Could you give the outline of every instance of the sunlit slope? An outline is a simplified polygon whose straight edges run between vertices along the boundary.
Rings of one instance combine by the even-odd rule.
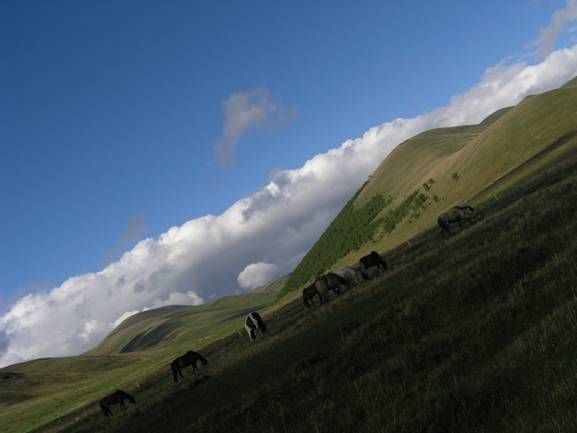
[[[287,285],[287,290],[293,290],[303,286],[308,280],[330,268],[334,269],[354,262],[372,249],[385,251],[406,241],[426,229],[435,225],[438,214],[456,204],[463,203],[481,204],[543,168],[559,160],[577,147],[577,78],[562,88],[542,94],[526,98],[517,106],[499,110],[477,125],[436,129],[419,134],[398,146],[381,164],[358,193],[347,205],[295,270]]]
[[[390,271],[335,298],[323,307],[305,308],[299,298],[283,306],[270,318],[268,335],[249,344],[245,335],[231,335],[203,350],[210,361],[202,382],[190,374],[177,386],[165,377],[153,377],[134,392],[139,403],[115,418],[103,418],[95,404],[35,433],[245,432],[294,433],[455,432],[536,433],[577,431],[575,408],[577,352],[574,336],[577,329],[576,267],[577,151],[560,163],[553,164],[485,205],[486,219],[452,237],[444,238],[433,228],[386,254],[394,266]]]
[[[158,376],[170,382],[168,364],[176,355],[189,350],[199,350],[224,336],[243,329],[244,314],[253,310],[265,311],[275,300],[278,292],[287,280],[283,278],[246,294],[226,297],[202,306],[171,306],[143,312],[128,318],[94,349],[80,356],[40,359],[10,366],[0,369],[0,433],[19,433],[26,432],[57,419],[85,406],[92,407],[95,401],[118,388],[134,391],[146,380]]]
[[[263,309],[272,304],[276,297],[276,293],[280,287],[276,281],[277,286],[271,285],[268,290],[262,288],[247,294],[225,297],[211,303],[198,306],[174,306],[156,309],[139,313],[129,318],[122,323],[105,339],[95,348],[87,353],[100,355],[141,351],[164,348],[174,346],[179,346],[185,343],[201,345],[227,334],[237,329],[242,329],[244,316],[250,311]]]

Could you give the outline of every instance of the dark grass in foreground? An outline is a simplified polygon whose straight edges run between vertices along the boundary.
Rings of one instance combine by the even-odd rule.
[[[51,431],[80,432],[372,432],[577,432],[577,156],[569,161],[545,172],[484,207],[486,219],[452,238],[444,239],[434,229],[390,253],[387,258],[394,268],[383,278],[352,290],[326,306],[307,312],[298,300],[282,308],[269,320],[270,334],[251,345],[245,335],[234,335],[212,345],[205,352],[211,366],[204,379],[192,377],[177,387],[167,377],[154,377],[136,393],[138,407],[106,420],[94,410],[80,415],[81,419],[60,430],[56,424]],[[339,328],[356,320],[361,326],[344,334]]]

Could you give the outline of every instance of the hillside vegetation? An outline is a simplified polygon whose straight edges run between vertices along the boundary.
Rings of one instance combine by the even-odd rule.
[[[459,203],[481,204],[514,184],[560,159],[577,148],[577,78],[563,88],[527,98],[517,106],[499,110],[478,125],[436,129],[422,133],[402,143],[385,159],[368,181],[351,200],[291,275],[284,293],[300,288],[313,278],[330,268],[335,269],[354,262],[372,250],[385,251],[403,243],[423,231],[435,225],[438,214]]]
[[[264,310],[275,301],[278,290],[284,285],[286,277],[271,286],[243,295],[226,297],[202,306],[176,306],[147,311],[128,318],[94,349],[83,355],[63,358],[46,358],[14,365],[0,370],[0,433],[23,433],[61,418],[65,419],[80,408],[93,405],[96,400],[118,388],[138,388],[159,371],[167,378],[169,373],[168,365],[173,358],[191,349],[196,349],[243,329],[244,316],[251,310]]]
[[[577,331],[577,219],[577,152],[484,205],[485,219],[449,238],[443,238],[435,228],[388,252],[392,269],[384,276],[349,291],[324,306],[307,311],[298,299],[287,304],[268,317],[269,335],[250,345],[245,335],[233,334],[202,349],[211,363],[203,373],[175,386],[162,372],[154,373],[139,389],[128,389],[137,396],[138,404],[111,419],[104,418],[92,405],[40,432],[226,432],[431,432],[568,432],[577,430],[577,346],[574,336]]]
[[[395,149],[345,207],[292,274],[267,287],[197,307],[173,306],[141,313],[127,319],[94,349],[82,356],[37,360],[0,369],[0,429],[1,433],[176,432],[431,432],[541,432],[576,431],[577,347],[573,342],[577,326],[577,219],[577,89],[575,79],[561,89],[525,99],[520,105],[495,112],[479,125],[438,129],[420,134]],[[321,308],[304,309],[297,289],[318,274],[355,261],[373,248],[385,253],[391,268],[384,276],[354,288]],[[487,218],[449,238],[442,238],[435,224],[437,214],[463,201],[481,207]],[[188,350],[199,350],[210,362],[198,377],[184,369],[186,380],[173,385],[168,365],[172,359]],[[119,387],[135,395],[138,403],[109,419],[101,416],[96,401]],[[270,331],[251,345],[242,329],[244,315],[255,308],[263,312]]]

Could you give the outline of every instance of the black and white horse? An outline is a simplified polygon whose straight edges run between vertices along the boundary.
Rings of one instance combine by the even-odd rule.
[[[208,360],[198,353],[193,351],[189,351],[172,361],[171,366],[173,377],[175,384],[178,380],[178,377],[184,378],[181,371],[184,368],[190,365],[195,373],[197,370],[197,363],[199,362],[203,365],[207,365]]]
[[[254,311],[247,315],[244,326],[247,333],[248,333],[250,341],[254,341],[256,338],[257,331],[261,333],[261,335],[265,334],[267,329],[265,324],[262,318],[258,312]]]
[[[127,400],[135,405],[136,402],[133,396],[121,390],[116,390],[115,392],[103,398],[99,401],[99,405],[102,411],[105,416],[111,416],[112,412],[109,407],[110,405],[119,404],[122,409],[126,408],[124,401]]]

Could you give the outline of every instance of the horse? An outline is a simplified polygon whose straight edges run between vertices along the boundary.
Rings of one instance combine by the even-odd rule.
[[[256,338],[256,334],[258,330],[263,336],[267,329],[265,324],[262,318],[258,312],[253,311],[247,315],[244,326],[249,336],[250,341],[254,341]]]
[[[112,412],[109,406],[115,404],[120,404],[121,409],[127,409],[123,401],[127,400],[135,405],[136,402],[133,396],[121,390],[116,390],[115,392],[103,398],[99,401],[99,405],[104,415],[108,417],[112,415]]]
[[[459,230],[464,223],[474,224],[479,218],[482,218],[482,214],[469,205],[464,206],[455,206],[448,211],[443,213],[438,216],[437,221],[443,236],[445,236],[453,234],[452,227],[458,224]]]
[[[330,272],[317,278],[314,284],[319,292],[320,293],[327,293],[331,291],[337,295],[341,294],[344,291],[350,286],[350,283],[344,278],[336,273]]]
[[[325,296],[320,292],[318,290],[315,283],[312,284],[304,288],[302,292],[302,296],[304,304],[308,309],[313,303],[314,297],[318,297],[320,305],[325,304],[326,300]]]
[[[174,382],[177,382],[179,376],[184,379],[181,370],[190,365],[195,373],[197,370],[197,363],[199,360],[203,366],[208,364],[208,360],[198,353],[193,351],[188,351],[183,355],[173,360],[171,364],[170,364],[173,376]]]
[[[345,279],[351,287],[352,286],[357,284],[363,279],[362,275],[358,266],[347,266],[335,271],[335,273]]]
[[[361,258],[359,262],[360,267],[362,276],[365,281],[369,279],[369,274],[368,272],[370,268],[375,267],[382,272],[386,271],[388,268],[386,261],[382,258],[378,252],[372,251],[371,253]]]

